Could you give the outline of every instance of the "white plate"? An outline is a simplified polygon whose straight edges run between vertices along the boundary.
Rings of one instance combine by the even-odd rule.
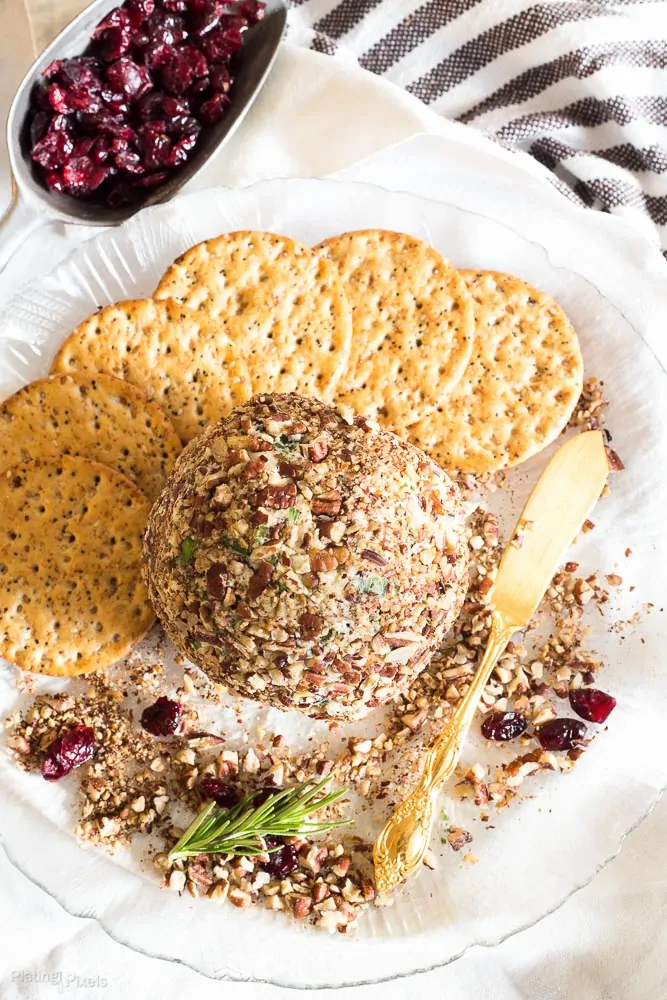
[[[553,911],[617,852],[624,835],[649,812],[666,780],[660,701],[667,689],[661,670],[662,645],[660,611],[642,615],[643,623],[620,634],[608,630],[614,618],[626,619],[667,593],[667,547],[663,528],[667,458],[667,375],[644,340],[645,330],[627,318],[587,280],[573,253],[572,270],[551,265],[548,229],[540,245],[526,240],[502,223],[474,212],[362,184],[296,180],[267,182],[242,190],[201,192],[139,215],[119,230],[107,232],[82,246],[50,275],[37,280],[13,302],[0,321],[0,396],[44,372],[64,334],[101,303],[151,292],[166,264],[191,243],[229,229],[260,228],[281,231],[310,244],[345,229],[376,227],[400,229],[425,239],[463,266],[493,267],[516,273],[556,296],[580,332],[587,371],[603,379],[610,400],[609,426],[628,470],[614,479],[612,495],[595,510],[596,530],[578,541],[574,558],[585,567],[619,572],[635,589],[612,599],[609,618],[591,616],[591,645],[609,662],[600,683],[620,700],[607,731],[591,748],[572,775],[534,781],[535,798],[493,815],[494,830],[473,829],[478,865],[466,866],[449,848],[438,845],[439,868],[416,879],[390,909],[373,909],[361,923],[356,938],[302,932],[274,913],[244,912],[159,892],[134,861],[80,850],[72,837],[66,790],[21,774],[0,754],[0,836],[11,860],[71,912],[95,917],[114,938],[146,954],[183,962],[211,977],[266,980],[282,985],[314,988],[383,980],[448,963],[473,944],[496,943]],[[512,475],[512,491],[500,513],[509,522],[546,459],[542,455]],[[314,728],[294,713],[264,712],[267,725],[303,739]],[[0,715],[4,717],[16,702],[13,668],[0,667]],[[453,822],[465,814],[448,801],[447,809]],[[481,752],[473,741],[467,752],[471,761]],[[637,296],[649,295],[637,274]]]

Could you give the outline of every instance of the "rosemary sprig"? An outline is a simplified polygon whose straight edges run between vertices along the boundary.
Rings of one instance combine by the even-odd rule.
[[[263,838],[269,836],[283,837],[304,836],[320,833],[348,824],[351,820],[318,822],[310,819],[310,815],[336,802],[345,795],[345,789],[318,796],[330,780],[329,776],[319,782],[312,781],[277,792],[258,805],[252,805],[259,792],[254,792],[229,809],[222,808],[211,802],[198,815],[169,854],[169,861],[201,854],[223,854],[249,857],[268,852]]]

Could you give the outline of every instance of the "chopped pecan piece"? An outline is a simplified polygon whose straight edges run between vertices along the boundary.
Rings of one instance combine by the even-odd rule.
[[[316,638],[322,630],[324,623],[320,615],[304,612],[299,616],[298,620],[301,627],[301,631],[303,638],[308,639]]]
[[[295,919],[303,919],[307,916],[311,909],[312,903],[312,899],[307,896],[295,896],[293,898],[292,908]]]
[[[335,570],[338,566],[338,561],[336,557],[332,552],[325,550],[311,550],[310,555],[310,568],[313,573],[326,573]]]
[[[272,509],[286,509],[293,505],[296,498],[297,491],[294,482],[289,484],[278,486],[269,486],[259,491],[256,495],[256,501],[258,506],[265,506]]]
[[[336,490],[331,490],[312,499],[311,510],[314,515],[320,515],[335,516],[340,512],[342,504],[342,498],[340,492]]]
[[[469,831],[458,827],[451,827],[448,834],[447,839],[449,844],[454,851],[459,851],[467,844],[472,842],[473,838]]]
[[[295,478],[302,470],[297,464],[286,461],[280,461],[278,465],[278,470],[281,476],[288,478]]]
[[[255,571],[248,585],[248,598],[255,599],[261,595],[267,588],[271,580],[274,571],[272,565],[267,562],[261,562]]]
[[[258,436],[254,436],[249,439],[247,446],[248,450],[252,452],[265,452],[273,450],[273,445],[267,440]]]
[[[259,458],[251,460],[245,464],[240,474],[241,478],[247,481],[249,480],[258,478],[261,474],[267,459],[263,456]]]
[[[615,451],[606,445],[605,450],[610,470],[613,471],[621,471],[625,469],[624,463],[623,462]]]
[[[387,561],[378,553],[368,549],[361,550],[360,557],[379,566],[387,566]]]
[[[313,463],[318,463],[322,461],[327,457],[329,450],[328,444],[323,440],[318,440],[305,446],[306,457]]]
[[[210,597],[216,600],[223,600],[227,587],[227,579],[226,568],[223,564],[215,563],[208,569],[206,578],[207,584],[207,591]]]

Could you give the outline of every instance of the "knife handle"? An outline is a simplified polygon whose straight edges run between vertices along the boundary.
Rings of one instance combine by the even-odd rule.
[[[423,773],[419,784],[424,791],[433,794],[453,774],[483,691],[498,660],[518,626],[509,622],[496,611],[493,611],[491,629],[486,649],[468,690],[455,709],[440,735],[426,755]]]

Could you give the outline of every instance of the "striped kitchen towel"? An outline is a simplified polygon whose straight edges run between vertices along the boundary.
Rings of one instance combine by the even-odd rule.
[[[540,3],[511,0],[289,0],[291,39],[336,57],[351,60],[401,86],[443,115],[469,124],[505,146],[527,152],[551,170],[556,184],[581,204],[627,217],[667,250],[667,2],[663,0],[546,0]]]

